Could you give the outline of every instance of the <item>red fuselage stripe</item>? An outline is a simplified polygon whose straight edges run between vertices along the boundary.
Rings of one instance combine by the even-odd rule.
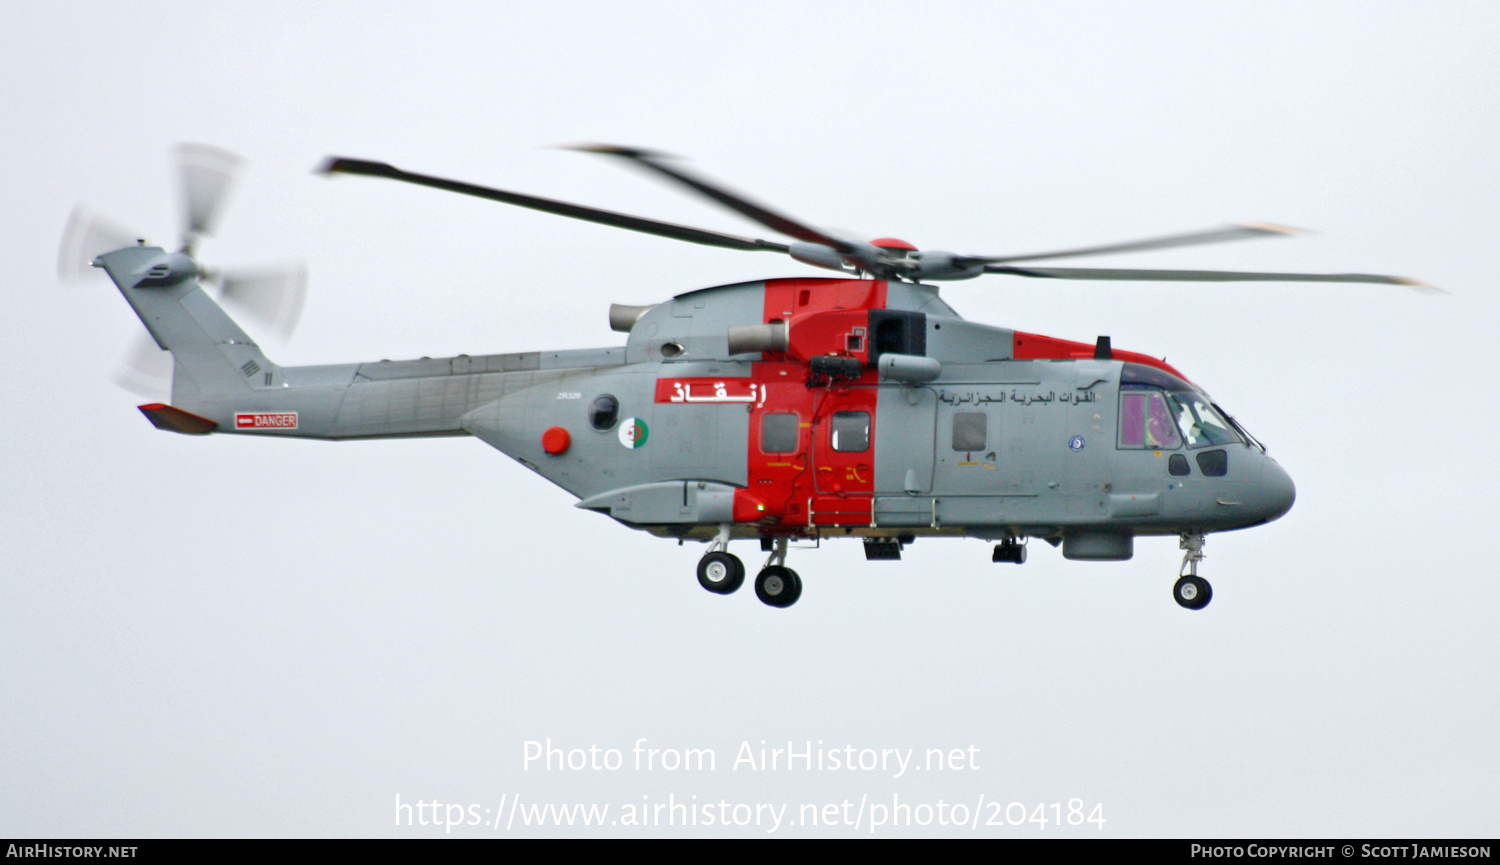
[[[747,461],[748,492],[766,505],[766,534],[795,533],[816,525],[867,525],[871,524],[875,442],[876,374],[872,369],[848,386],[808,388],[806,361],[816,355],[837,354],[868,360],[869,310],[886,307],[887,282],[874,280],[786,279],[766,282],[763,323],[787,322],[792,343],[788,355],[768,354],[753,366],[752,379],[758,386],[757,402],[750,409]],[[833,451],[827,424],[835,412],[864,412],[869,416],[870,432],[867,449],[855,453]],[[793,450],[768,453],[761,438],[767,414],[792,415],[797,433]]]

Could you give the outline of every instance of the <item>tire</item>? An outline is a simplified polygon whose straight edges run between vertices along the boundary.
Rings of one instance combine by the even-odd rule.
[[[745,575],[745,569],[740,559],[730,553],[717,551],[705,554],[697,565],[697,577],[701,586],[711,592],[718,594],[731,594],[742,585]]]
[[[755,579],[755,590],[758,598],[767,605],[780,608],[789,607],[799,599],[802,591],[800,577],[792,569],[781,566],[771,566],[762,570]]]
[[[1187,609],[1196,610],[1206,607],[1212,598],[1212,590],[1209,582],[1197,576],[1182,576],[1175,585],[1173,592],[1174,598],[1179,605]]]

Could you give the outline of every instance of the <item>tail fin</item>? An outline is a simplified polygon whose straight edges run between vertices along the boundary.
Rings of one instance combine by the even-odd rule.
[[[168,253],[158,247],[130,246],[100,256],[95,263],[105,269],[159,346],[173,354],[172,404],[183,409],[260,389],[283,386],[281,369],[264,355],[258,346],[199,285],[195,262],[186,253]]]

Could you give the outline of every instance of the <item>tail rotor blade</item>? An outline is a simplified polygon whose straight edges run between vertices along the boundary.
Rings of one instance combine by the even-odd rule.
[[[220,298],[256,323],[267,328],[280,339],[284,340],[290,336],[300,319],[305,302],[307,277],[305,266],[299,265],[284,268],[247,271],[225,271],[221,278]]]
[[[134,244],[137,236],[127,229],[93,213],[80,204],[73,209],[64,232],[59,252],[58,267],[59,278],[66,280],[77,279],[90,272],[92,261],[99,255]]]
[[[185,223],[184,228],[184,247],[190,248],[198,237],[211,235],[225,199],[243,162],[242,158],[223,149],[201,144],[183,144],[178,146],[178,156]]]
[[[171,353],[161,349],[149,334],[141,331],[136,337],[120,369],[113,378],[115,384],[144,398],[156,401],[166,401],[170,399],[171,381],[173,369],[173,361]]]

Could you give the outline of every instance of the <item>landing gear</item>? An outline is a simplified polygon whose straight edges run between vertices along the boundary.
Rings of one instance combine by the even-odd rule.
[[[1208,581],[1198,576],[1197,571],[1198,564],[1204,557],[1203,548],[1205,541],[1203,533],[1183,533],[1180,542],[1180,548],[1186,551],[1180,571],[1181,576],[1174,586],[1173,593],[1174,599],[1181,606],[1187,609],[1198,610],[1208,605],[1212,598],[1212,589]]]
[[[698,582],[708,591],[719,594],[729,594],[735,591],[742,585],[745,575],[745,569],[741,560],[726,551],[731,529],[730,524],[722,524],[708,551],[700,560],[697,567]]]
[[[764,604],[780,608],[789,607],[801,597],[802,583],[796,572],[784,565],[789,540],[784,537],[762,538],[762,548],[770,551],[770,556],[754,581],[756,595]],[[698,582],[710,592],[727,595],[736,591],[744,582],[746,571],[742,560],[726,551],[732,527],[723,523],[697,567]]]
[[[789,607],[799,599],[802,589],[800,577],[792,569],[778,565],[771,565],[762,569],[755,579],[755,590],[758,598],[767,605],[780,608]]]
[[[1209,582],[1198,576],[1183,576],[1176,583],[1173,590],[1174,598],[1178,604],[1187,609],[1201,609],[1208,604],[1212,597],[1212,590]]]
[[[802,584],[799,576],[784,564],[788,542],[786,537],[776,537],[773,542],[771,552],[765,565],[755,579],[755,589],[757,597],[764,603],[771,606],[781,608],[789,607],[799,599],[802,591]]]
[[[719,594],[731,594],[742,585],[745,575],[744,565],[738,557],[723,551],[713,551],[704,555],[697,566],[697,575],[699,583],[708,591]]]

